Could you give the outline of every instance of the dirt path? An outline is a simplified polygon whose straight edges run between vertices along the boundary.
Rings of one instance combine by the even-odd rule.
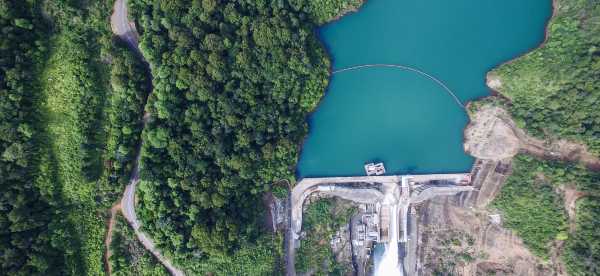
[[[575,186],[571,185],[566,185],[560,188],[564,195],[564,207],[567,212],[569,225],[569,231],[571,232],[575,231],[576,223],[576,205],[577,201],[586,195],[585,193],[577,190]]]
[[[107,230],[105,240],[105,249],[106,247],[105,256],[105,269],[107,273],[108,276],[112,275],[112,269],[109,262],[111,255],[112,257],[112,252],[110,246],[112,242],[112,234],[116,223],[115,219],[116,219],[117,212],[121,210],[121,206],[120,202],[116,204],[110,209],[110,218],[109,218]]]

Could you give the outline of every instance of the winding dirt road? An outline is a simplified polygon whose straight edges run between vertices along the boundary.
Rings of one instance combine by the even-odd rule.
[[[139,182],[139,162],[141,158],[141,147],[143,141],[143,139],[138,147],[136,159],[131,177],[121,200],[121,209],[124,216],[134,230],[138,239],[148,251],[152,253],[169,271],[173,276],[183,276],[184,274],[181,270],[172,265],[170,261],[164,257],[156,247],[153,241],[144,233],[140,229],[140,223],[135,212],[135,195],[136,187]],[[128,17],[127,4],[126,0],[115,0],[114,9],[111,18],[111,27],[114,34],[118,36],[128,44],[132,50],[136,51],[143,58],[138,47],[138,35],[133,22],[129,22]],[[149,117],[146,112],[143,117],[143,127],[145,128]]]

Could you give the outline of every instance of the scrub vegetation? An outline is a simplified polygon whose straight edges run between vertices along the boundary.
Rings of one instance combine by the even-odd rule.
[[[596,155],[600,154],[600,111],[597,107],[600,100],[600,84],[597,80],[600,76],[600,25],[598,21],[600,14],[600,2],[588,0],[579,1],[555,0],[555,13],[548,26],[548,39],[542,47],[493,71],[500,78],[502,85],[498,90],[509,99],[508,107],[518,125],[536,136],[555,138],[565,138],[583,143]],[[547,161],[539,161],[520,156],[516,158],[514,175],[510,177],[494,205],[505,213],[508,226],[518,232],[533,252],[542,257],[548,257],[550,242],[565,239],[562,257],[569,273],[573,275],[595,275],[599,274],[600,247],[598,243],[598,219],[600,215],[600,173],[588,171],[580,166]],[[558,184],[575,184],[578,190],[586,195],[577,202],[575,230],[567,233],[565,226],[565,212],[561,207],[561,197],[554,192]]]
[[[42,119],[45,125],[46,137],[41,156],[40,174],[37,180],[40,188],[52,195],[51,202],[61,210],[54,215],[55,227],[53,234],[53,244],[65,252],[64,274],[97,275],[103,274],[102,258],[104,251],[103,241],[105,225],[102,213],[108,208],[114,199],[108,197],[109,188],[101,179],[103,167],[103,152],[106,136],[104,120],[105,98],[109,95],[108,74],[108,65],[102,62],[102,49],[106,49],[111,36],[106,21],[110,13],[110,6],[105,2],[88,3],[84,9],[75,1],[49,1],[44,3],[45,12],[49,15],[53,28],[49,42],[49,58],[41,75],[42,93],[44,104]]]
[[[576,1],[568,0],[555,0],[555,14],[548,26],[548,41],[540,48],[497,69],[492,72],[499,75],[502,82],[501,93],[510,99],[510,111],[519,126],[538,136],[558,136],[584,142],[595,154],[600,154],[600,111],[597,107],[600,102],[600,66],[600,27],[598,20],[600,16],[600,2],[591,0]]]
[[[577,202],[577,206],[576,227],[575,232],[571,234],[567,240],[563,259],[571,275],[598,275],[600,272],[600,231],[597,230],[600,229],[600,197],[596,195],[584,198]],[[595,185],[600,185],[599,180]]]
[[[315,275],[346,275],[353,270],[341,263],[336,262],[333,250],[329,244],[336,232],[343,226],[349,223],[351,218],[356,212],[356,208],[350,208],[340,203],[340,200],[328,199],[321,199],[310,204],[304,214],[302,230],[306,233],[306,237],[302,239],[300,247],[296,253],[296,272],[314,272]]]
[[[452,229],[426,229],[424,234],[428,237],[434,237],[436,246],[431,251],[426,252],[424,266],[431,271],[432,275],[461,275],[457,272],[463,267],[474,262],[478,259],[485,259],[485,254],[477,249],[475,245],[475,238],[468,233]]]
[[[493,201],[492,206],[498,209],[504,214],[505,226],[516,231],[533,253],[542,258],[547,259],[554,242],[564,241],[564,245],[561,255],[567,268],[571,275],[593,275],[597,273],[599,268],[597,264],[600,259],[600,248],[598,244],[598,219],[600,215],[600,173],[587,170],[581,166],[553,161],[542,161],[518,154],[515,158],[513,165],[513,173],[507,180],[498,197]],[[586,195],[577,202],[575,229],[570,231],[567,226],[567,219],[562,200],[562,194],[557,192],[559,185],[574,184],[577,189]]]
[[[134,232],[130,227],[122,215],[119,214],[116,219],[116,222],[110,247],[112,252],[109,262],[112,275],[119,276],[137,275],[142,276],[169,276],[168,271],[155,258],[151,253],[147,252],[143,246],[137,239]]]
[[[500,209],[504,216],[504,226],[514,230],[523,240],[533,253],[545,259],[549,257],[550,244],[553,240],[566,238],[566,216],[561,197],[555,193],[553,182],[543,174],[544,168],[540,162],[526,156],[516,156],[513,163],[513,173],[506,181],[500,193],[492,203],[492,207]]]
[[[100,3],[90,5],[89,10],[81,10],[62,1],[20,1],[0,1],[0,12],[3,35],[1,53],[2,74],[0,87],[2,126],[2,161],[0,178],[2,193],[0,224],[2,231],[0,246],[2,259],[0,270],[2,275],[69,275],[102,275],[102,241],[104,226],[99,210],[97,179],[101,173],[101,153],[103,136],[98,127],[101,123],[104,67],[99,61],[100,40],[107,32],[102,11],[110,12]]]

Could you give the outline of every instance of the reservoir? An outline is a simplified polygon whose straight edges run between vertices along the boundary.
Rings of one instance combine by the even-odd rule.
[[[550,0],[369,0],[355,13],[351,13],[319,29],[319,34],[332,60],[332,74],[328,89],[319,106],[309,118],[310,133],[304,143],[298,166],[298,177],[346,176],[365,175],[363,164],[368,161],[383,161],[389,174],[469,172],[474,160],[463,151],[463,130],[468,122],[467,114],[450,92],[462,103],[488,95],[489,91],[485,84],[485,76],[488,71],[502,63],[518,56],[539,45],[544,39],[544,28],[552,9]],[[393,64],[401,67],[382,66],[362,67],[352,70],[343,69],[366,64]]]

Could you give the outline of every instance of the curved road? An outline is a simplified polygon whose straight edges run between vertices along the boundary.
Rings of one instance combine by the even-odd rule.
[[[450,96],[452,96],[455,101],[460,107],[464,109],[465,107],[464,105],[451,89],[440,80],[433,76],[427,73],[416,68],[397,64],[366,64],[362,65],[359,65],[340,69],[332,71],[332,75],[348,71],[352,71],[361,69],[365,68],[382,67],[394,68],[409,71],[414,72],[421,75],[426,77],[432,80],[442,87]]]
[[[144,233],[140,229],[140,224],[135,212],[135,193],[136,187],[139,182],[139,162],[141,158],[141,150],[142,140],[137,150],[137,154],[135,164],[129,183],[126,188],[121,201],[122,211],[124,216],[134,230],[139,240],[147,250],[151,252],[169,271],[173,276],[184,276],[183,272],[171,264],[169,260],[165,258],[157,248],[152,240]],[[115,0],[114,9],[111,19],[111,27],[114,34],[118,36],[128,44],[131,48],[139,53],[138,44],[138,36],[134,26],[128,19],[127,4],[126,0]],[[145,127],[150,114],[145,113],[143,117],[143,127]]]

